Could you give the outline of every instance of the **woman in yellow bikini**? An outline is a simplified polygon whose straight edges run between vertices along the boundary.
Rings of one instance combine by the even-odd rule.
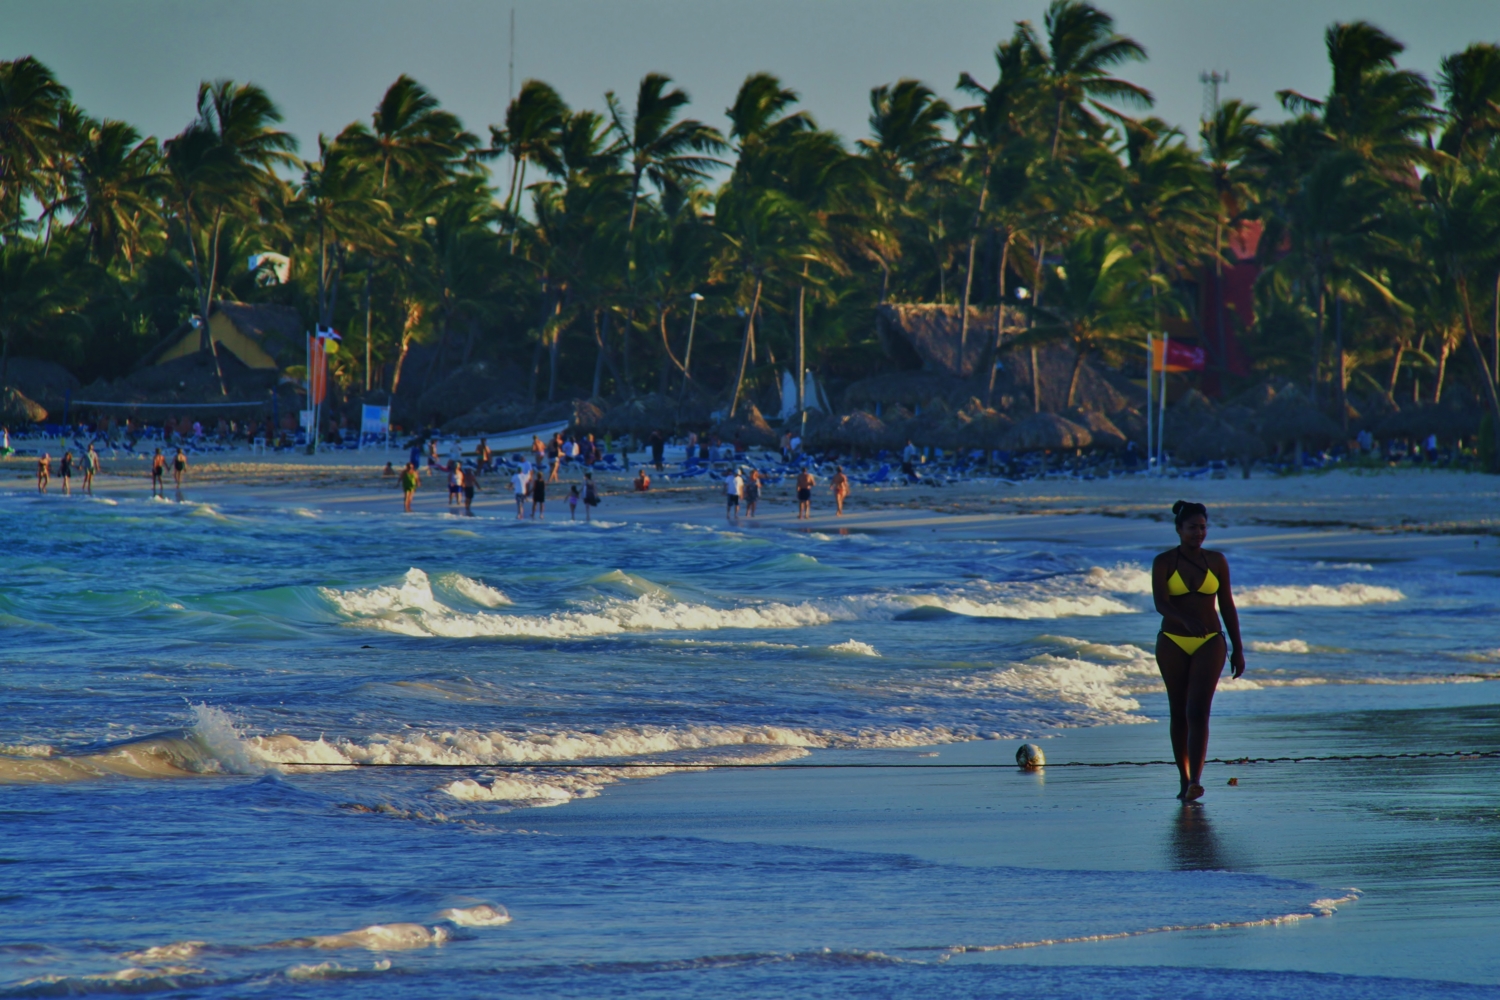
[[[1193,802],[1205,793],[1200,781],[1208,746],[1211,703],[1228,652],[1233,678],[1241,677],[1245,668],[1238,618],[1231,591],[1229,569],[1224,554],[1202,548],[1207,532],[1207,510],[1203,504],[1178,501],[1172,507],[1180,545],[1155,557],[1152,570],[1153,600],[1163,622],[1156,644],[1156,659],[1167,690],[1170,709],[1170,736],[1182,786],[1177,798]]]

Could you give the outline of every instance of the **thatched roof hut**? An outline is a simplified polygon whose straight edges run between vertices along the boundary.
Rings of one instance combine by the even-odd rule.
[[[11,426],[42,422],[47,418],[48,410],[26,396],[15,387],[8,385],[0,388],[0,424]]]
[[[1048,413],[1036,413],[1017,423],[1002,439],[1003,450],[1015,452],[1035,451],[1068,450],[1089,447],[1094,439],[1088,429],[1056,414]]]
[[[724,441],[737,441],[746,446],[775,447],[778,442],[777,436],[757,407],[752,404],[738,412],[734,419],[725,419],[714,428],[714,432]]]
[[[1263,407],[1257,415],[1260,436],[1269,443],[1290,443],[1299,442],[1310,445],[1326,445],[1342,439],[1345,433],[1340,426],[1316,407],[1294,386],[1289,386],[1276,394],[1275,398]]]
[[[1072,411],[1067,414],[1067,419],[1089,430],[1093,446],[1112,450],[1123,448],[1127,445],[1127,436],[1110,418],[1101,412],[1090,410],[1086,411]]]
[[[995,309],[970,308],[967,339],[963,340],[961,358],[962,307],[932,304],[884,304],[876,309],[876,329],[889,355],[915,354],[925,371],[965,380],[984,366],[984,361],[994,345]],[[1019,327],[1021,316],[1008,309],[1007,327]]]
[[[1424,438],[1431,434],[1443,439],[1450,440],[1477,434],[1481,412],[1480,408],[1454,406],[1446,404],[1431,404],[1405,407],[1384,417],[1373,426],[1373,433],[1379,438]]]

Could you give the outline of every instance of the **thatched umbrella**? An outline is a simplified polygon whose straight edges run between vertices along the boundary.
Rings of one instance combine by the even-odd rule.
[[[1001,444],[1002,449],[1013,452],[1076,449],[1090,446],[1093,440],[1090,430],[1053,413],[1037,413],[1026,418],[1015,425],[1003,438]]]
[[[1088,429],[1091,435],[1094,446],[1109,449],[1117,449],[1124,448],[1127,442],[1127,436],[1109,417],[1099,411],[1088,410],[1071,412],[1068,416],[1070,420]]]
[[[1479,420],[1477,408],[1462,409],[1445,405],[1429,405],[1408,407],[1386,416],[1375,425],[1372,433],[1381,438],[1401,437],[1423,438],[1433,433],[1442,438],[1458,438],[1477,433]]]
[[[1218,460],[1235,460],[1246,462],[1264,453],[1264,446],[1260,438],[1247,428],[1219,420],[1214,420],[1201,426],[1174,445],[1171,450],[1177,458],[1192,462]]]
[[[11,386],[0,387],[0,421],[8,425],[14,424],[39,423],[46,419],[48,410],[27,397],[17,389]]]
[[[778,438],[757,407],[751,404],[732,420],[726,419],[714,428],[715,433],[724,441],[738,441],[747,446],[776,447]]]
[[[1288,389],[1277,394],[1276,398],[1261,410],[1258,421],[1262,438],[1268,442],[1295,442],[1317,444],[1327,444],[1344,438],[1343,428],[1315,407],[1295,389]]]
[[[604,416],[604,411],[600,405],[590,400],[579,399],[574,401],[572,418],[570,422],[573,430],[583,432],[591,432],[599,428]]]

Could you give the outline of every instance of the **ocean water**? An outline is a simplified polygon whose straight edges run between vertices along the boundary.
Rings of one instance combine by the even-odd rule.
[[[990,966],[969,957],[1048,943],[1326,919],[1357,896],[1345,887],[1244,872],[951,866],[904,856],[653,834],[538,834],[528,819],[637,781],[671,782],[672,772],[718,764],[809,764],[831,759],[918,762],[928,748],[960,741],[1031,738],[1050,729],[1147,721],[1166,712],[1150,649],[1148,551],[833,533],[393,515],[329,516],[315,509],[5,496],[0,647],[0,997],[135,993],[181,996],[537,996],[904,995],[923,989],[955,996],[1196,995],[1207,981],[1194,970]],[[1253,673],[1222,684],[1216,714],[1339,711],[1411,691],[1500,679],[1500,653],[1492,628],[1500,579],[1417,562],[1394,565],[1231,556]],[[1288,973],[1222,972],[1217,996],[1490,996],[1479,986]]]

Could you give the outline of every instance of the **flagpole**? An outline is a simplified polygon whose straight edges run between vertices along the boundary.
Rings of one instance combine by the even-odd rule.
[[[1154,356],[1154,334],[1148,330],[1147,339],[1146,382],[1147,405],[1146,420],[1146,456],[1148,473],[1154,468],[1155,462],[1153,423],[1155,418],[1153,404]]]
[[[1162,340],[1163,345],[1160,388],[1158,404],[1158,425],[1156,443],[1158,454],[1157,466],[1159,475],[1165,475],[1165,456],[1164,445],[1165,411],[1167,403],[1167,374],[1170,337],[1168,332],[1164,330]]]

